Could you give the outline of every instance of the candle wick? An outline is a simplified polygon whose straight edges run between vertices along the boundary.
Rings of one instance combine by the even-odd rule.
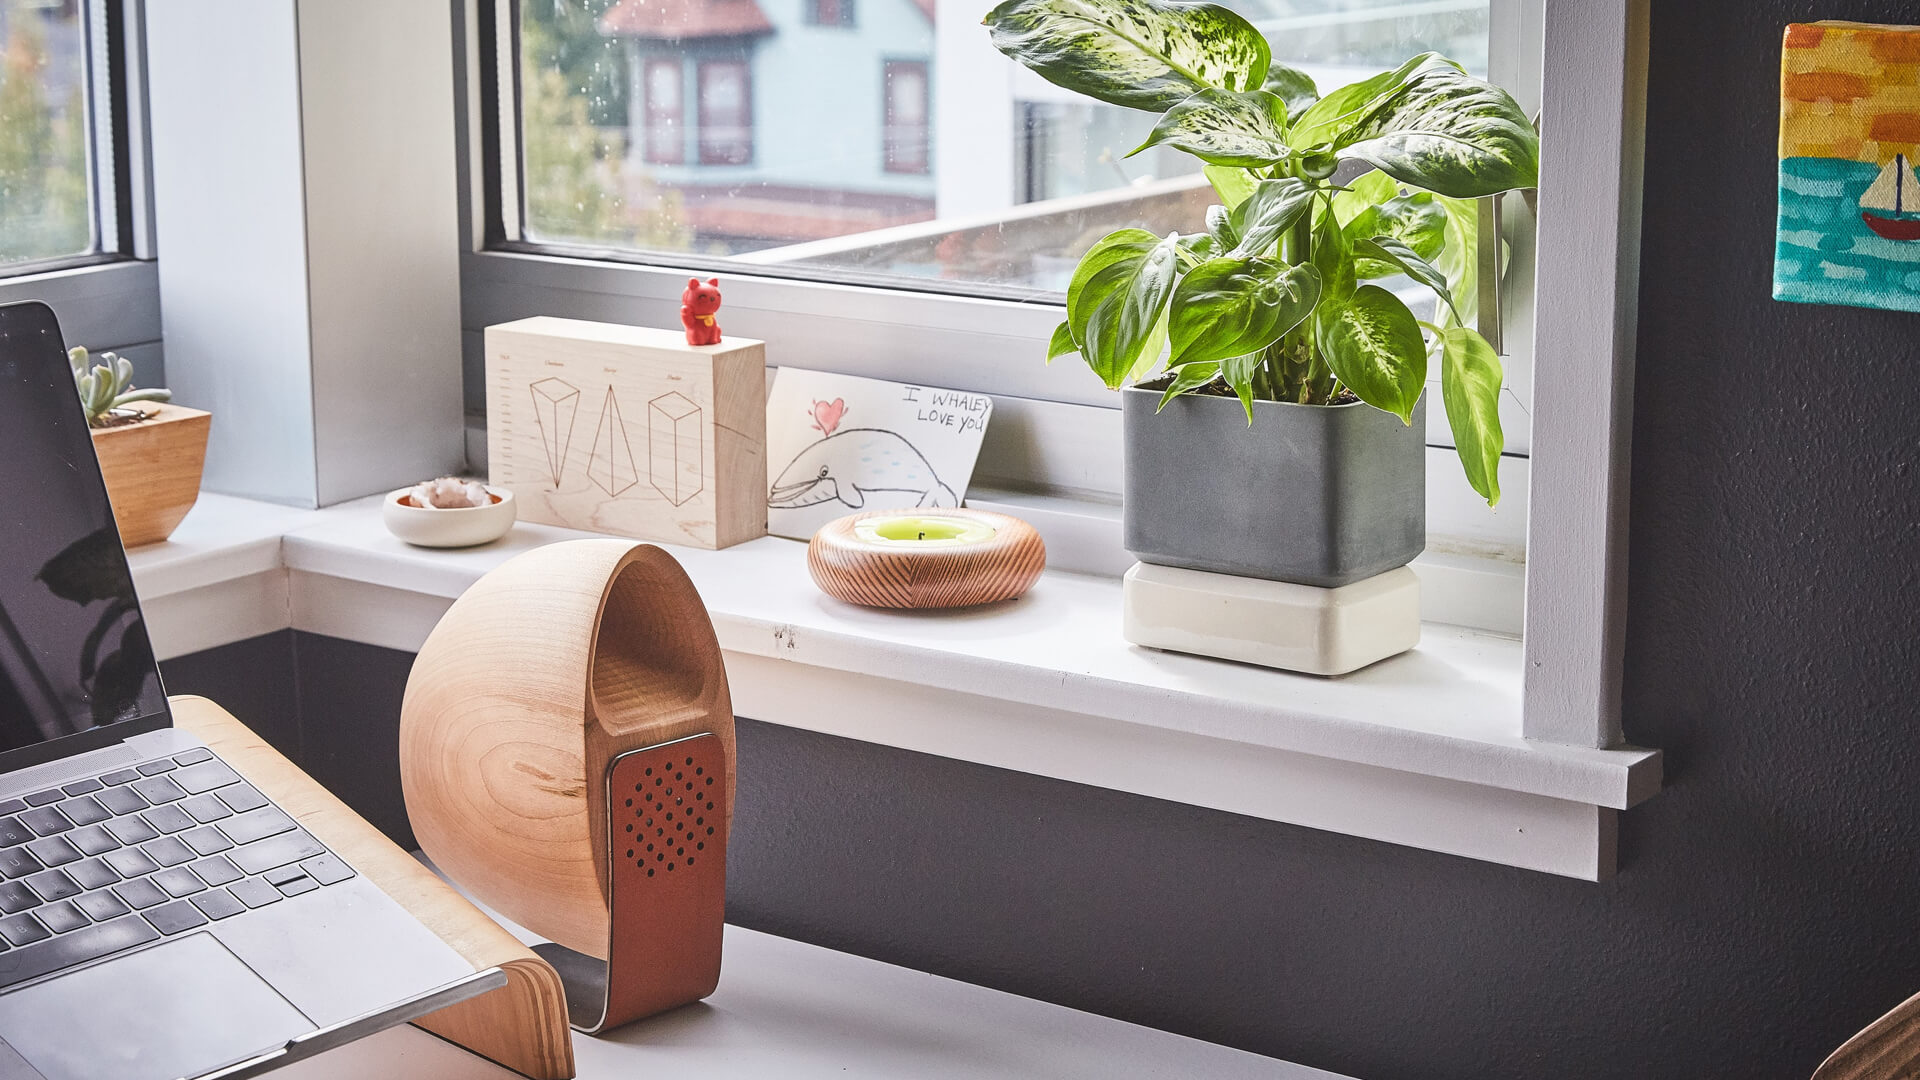
[[[920,531],[918,537],[919,540],[923,540],[926,539],[926,535],[924,531]]]

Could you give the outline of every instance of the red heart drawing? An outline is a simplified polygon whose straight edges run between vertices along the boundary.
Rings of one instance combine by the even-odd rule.
[[[824,435],[831,435],[837,427],[846,410],[846,406],[843,399],[837,398],[830,403],[816,400],[812,404],[813,426]]]

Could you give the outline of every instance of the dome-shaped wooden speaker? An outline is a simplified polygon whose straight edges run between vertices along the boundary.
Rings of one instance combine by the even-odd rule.
[[[731,816],[735,759],[732,706],[718,645],[704,606],[681,566],[661,548],[619,540],[593,539],[551,545],[520,555],[483,577],[452,605],[418,654],[407,687],[401,721],[402,781],[409,818],[422,849],[438,868],[483,903],[556,944],[535,947],[562,974],[574,1027],[595,1032],[705,997],[717,986],[724,910],[725,848]]]

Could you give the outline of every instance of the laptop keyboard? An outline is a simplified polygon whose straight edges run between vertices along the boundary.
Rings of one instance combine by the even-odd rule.
[[[197,748],[0,803],[0,988],[291,898],[352,878],[352,870],[208,750]]]

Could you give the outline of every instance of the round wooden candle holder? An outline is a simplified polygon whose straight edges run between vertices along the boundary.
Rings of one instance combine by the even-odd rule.
[[[452,605],[417,655],[403,702],[400,737],[402,783],[409,818],[421,848],[438,868],[478,900],[557,945],[536,948],[562,975],[574,1026],[593,1032],[704,997],[717,985],[735,760],[733,713],[720,651],[703,604],[680,564],[660,548],[613,538],[553,544],[522,554],[485,575]]]
[[[943,508],[862,513],[840,518],[819,529],[808,546],[808,568],[818,588],[847,603],[884,608],[958,608],[1017,598],[1032,586],[1046,565],[1045,544],[1033,526],[1014,517],[980,510]]]

